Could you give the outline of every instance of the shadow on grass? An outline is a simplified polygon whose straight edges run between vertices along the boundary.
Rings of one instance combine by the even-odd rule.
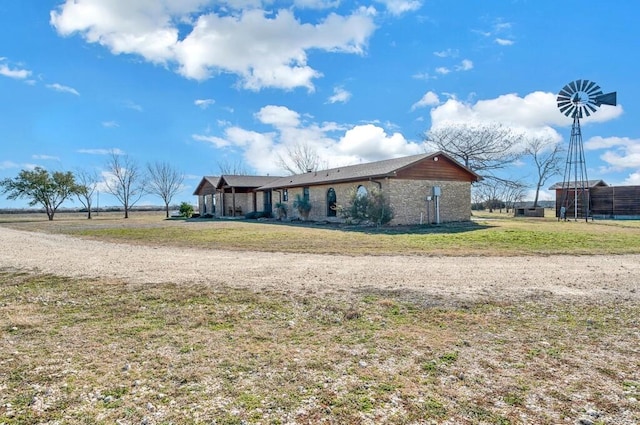
[[[446,223],[442,224],[404,225],[381,226],[367,225],[358,225],[320,221],[300,221],[296,220],[288,221],[282,221],[273,219],[259,220],[251,220],[244,219],[239,220],[246,223],[267,224],[295,227],[314,228],[359,233],[379,235],[398,235],[421,234],[452,234],[470,232],[495,227],[487,224],[481,224],[473,221],[465,222]]]

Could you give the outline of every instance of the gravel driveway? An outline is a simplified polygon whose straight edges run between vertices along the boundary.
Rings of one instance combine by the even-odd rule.
[[[640,301],[640,255],[484,257],[358,256],[347,256],[224,251],[203,249],[177,249],[112,243],[81,239],[63,235],[29,232],[0,227],[0,241],[3,247],[0,253],[0,268],[31,271],[72,277],[109,278],[140,284],[167,282],[182,284],[194,283],[249,288],[256,291],[273,291],[296,294],[337,295],[348,297],[364,291],[390,292],[434,303],[459,303],[489,300],[514,300],[568,298],[585,301]]]

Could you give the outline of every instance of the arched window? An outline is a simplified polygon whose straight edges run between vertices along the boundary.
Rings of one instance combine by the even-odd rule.
[[[336,217],[337,215],[337,209],[336,211],[337,203],[337,199],[335,190],[333,188],[329,188],[327,192],[327,216],[330,217]]]
[[[365,197],[369,194],[365,186],[359,185],[357,189],[356,196],[359,197]]]

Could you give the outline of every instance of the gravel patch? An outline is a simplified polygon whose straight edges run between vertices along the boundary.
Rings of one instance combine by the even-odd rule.
[[[639,301],[640,255],[496,257],[492,256],[470,257],[372,256],[345,256],[306,254],[247,252],[143,246],[87,240],[64,235],[29,232],[0,227],[0,267],[4,268],[79,278],[110,278],[138,284],[162,283],[223,285],[260,291],[274,291],[287,293],[350,296],[363,292],[388,292],[430,302],[445,303],[563,299],[606,302],[615,301]]]

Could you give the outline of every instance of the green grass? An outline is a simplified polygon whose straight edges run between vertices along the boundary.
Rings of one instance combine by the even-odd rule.
[[[77,236],[138,244],[173,246],[177,249],[188,247],[231,250],[360,255],[524,255],[555,255],[559,254],[580,255],[640,253],[640,221],[559,222],[554,218],[533,219],[515,218],[502,214],[483,213],[472,222],[424,226],[397,226],[377,228],[333,225],[318,223],[289,223],[245,221],[180,221],[164,220],[157,214],[140,214],[127,220],[112,216],[87,220],[79,216],[63,217],[53,222],[26,220],[14,217],[0,217],[0,224],[22,229],[65,233]]]
[[[135,285],[105,280],[79,280],[6,271],[0,273],[0,424],[51,423],[141,423],[145,417],[156,423],[314,424],[319,423],[361,424],[366,423],[407,424],[428,421],[471,424],[572,423],[589,407],[597,410],[603,423],[632,423],[640,421],[640,385],[637,325],[640,307],[632,302],[600,303],[559,302],[487,303],[455,307],[420,303],[366,292],[347,300],[299,294],[258,293],[232,288],[195,285]]]

